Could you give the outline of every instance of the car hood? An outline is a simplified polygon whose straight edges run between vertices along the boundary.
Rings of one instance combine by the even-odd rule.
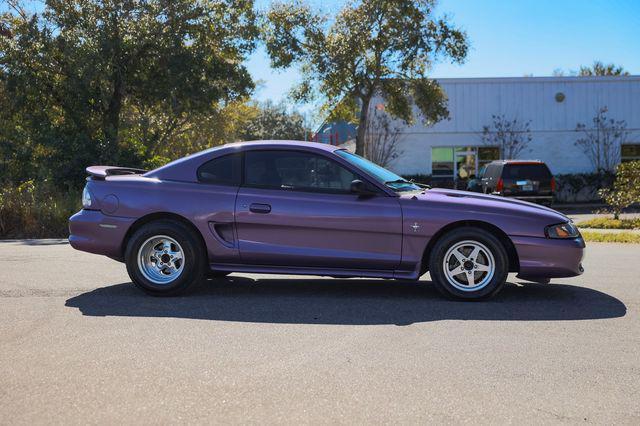
[[[438,188],[434,188],[417,193],[414,193],[400,196],[408,199],[429,202],[431,206],[445,208],[454,211],[463,211],[473,214],[474,212],[517,217],[530,218],[534,217],[550,224],[566,222],[570,220],[567,216],[557,211],[547,207],[532,203],[516,199],[465,191]]]

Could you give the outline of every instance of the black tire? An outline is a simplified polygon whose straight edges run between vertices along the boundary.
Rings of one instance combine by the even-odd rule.
[[[446,297],[463,300],[481,300],[490,298],[497,294],[503,287],[506,281],[509,267],[508,255],[502,243],[490,233],[482,229],[473,227],[461,227],[453,230],[440,237],[431,251],[429,258],[429,269],[432,280],[438,291]],[[456,283],[458,287],[450,282],[444,269],[445,257],[449,251],[462,244],[460,253],[467,252],[467,260],[471,260],[469,251],[473,246],[468,246],[463,242],[480,243],[476,247],[483,246],[490,252],[485,254],[482,249],[477,265],[473,261],[464,263],[452,258],[453,252],[448,256],[451,263],[446,264],[451,270],[459,266],[461,271],[459,275],[450,279]],[[466,282],[470,281],[465,274],[473,276],[473,280],[477,278],[480,282],[476,291],[471,287],[464,290],[460,289],[463,285],[461,276],[465,277]],[[494,265],[492,277],[490,272],[480,272],[473,268],[481,267],[487,264],[491,264],[491,256]]]
[[[125,260],[128,274],[135,285],[149,295],[158,296],[173,296],[184,293],[202,281],[206,267],[206,253],[197,234],[187,226],[177,221],[165,220],[158,220],[144,225],[133,234],[129,240],[125,252]],[[139,264],[139,252],[143,243],[156,236],[167,236],[176,241],[181,247],[183,255],[183,262],[180,274],[172,281],[161,284],[155,283],[146,277]]]

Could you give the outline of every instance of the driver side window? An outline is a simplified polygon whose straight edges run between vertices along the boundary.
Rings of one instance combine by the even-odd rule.
[[[349,193],[352,180],[358,179],[357,175],[333,161],[320,155],[298,151],[270,150],[268,151],[249,151],[245,153],[245,185],[249,186],[273,189],[294,190],[318,192]]]

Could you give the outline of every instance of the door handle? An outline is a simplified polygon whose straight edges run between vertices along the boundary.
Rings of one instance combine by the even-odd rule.
[[[250,211],[254,213],[258,213],[265,214],[270,213],[271,209],[271,207],[269,204],[253,203],[250,206]]]

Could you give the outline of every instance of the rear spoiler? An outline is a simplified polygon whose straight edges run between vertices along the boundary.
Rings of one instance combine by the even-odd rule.
[[[147,170],[133,168],[114,166],[91,166],[86,168],[87,173],[89,174],[92,179],[100,180],[104,180],[107,176],[122,175],[129,175],[142,174],[147,172]]]

